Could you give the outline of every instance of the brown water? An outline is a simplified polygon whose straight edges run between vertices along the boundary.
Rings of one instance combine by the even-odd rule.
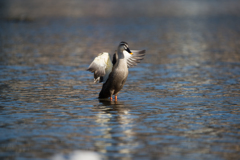
[[[106,10],[94,10],[91,14],[86,11],[94,5],[103,5],[104,3],[88,3],[84,1],[72,1],[64,8],[64,2],[60,1],[58,5],[59,9],[51,13],[49,7],[43,12],[44,5],[52,5],[56,3],[40,5],[39,10],[33,11],[40,1],[29,2],[24,0],[25,3],[19,4],[15,1],[11,3],[2,2],[5,10],[4,15],[0,22],[0,150],[0,159],[48,159],[57,154],[62,153],[66,156],[74,150],[86,150],[98,153],[105,159],[134,159],[138,160],[153,159],[173,159],[190,160],[194,159],[225,160],[240,159],[240,18],[238,13],[239,1],[204,1],[200,2],[194,1],[167,2],[163,1],[148,3],[144,1],[134,2],[128,2],[127,11],[134,9],[129,16],[124,12],[122,17],[118,15],[120,11],[117,7],[122,1],[111,2],[106,4]],[[99,101],[97,97],[102,85],[93,83],[93,75],[85,70],[96,55],[103,51],[113,53],[121,40],[128,41],[130,49],[147,49],[145,59],[137,66],[131,69],[126,83],[119,95],[117,102]],[[134,8],[135,4],[140,4],[139,11]],[[21,12],[25,13],[22,18],[18,16]],[[168,11],[164,6],[173,7]],[[161,11],[154,4],[159,4]],[[143,5],[147,8],[145,13]],[[86,3],[85,8],[81,5]],[[82,15],[78,12],[83,11]]]

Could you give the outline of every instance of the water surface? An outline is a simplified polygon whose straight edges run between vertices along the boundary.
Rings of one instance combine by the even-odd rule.
[[[20,21],[2,19],[0,23],[1,35],[0,76],[0,157],[4,159],[48,159],[59,153],[68,154],[76,150],[86,150],[98,153],[105,159],[135,159],[139,160],[152,159],[212,159],[239,159],[240,155],[240,51],[240,22],[238,16],[227,14],[223,16],[165,16],[117,17],[79,17],[57,18],[41,18],[30,21]],[[112,53],[116,50],[118,43],[123,40],[127,41],[131,49],[147,49],[145,59],[137,66],[130,69],[127,81],[119,95],[117,102],[107,100],[101,101],[97,97],[102,85],[93,83],[93,75],[85,70],[99,52],[106,51]]]

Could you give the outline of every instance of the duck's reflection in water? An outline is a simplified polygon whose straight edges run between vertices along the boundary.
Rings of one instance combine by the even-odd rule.
[[[99,100],[99,105],[95,107],[99,112],[98,113],[96,120],[98,124],[100,127],[100,131],[101,133],[96,140],[95,146],[99,152],[103,153],[107,153],[108,157],[112,155],[117,155],[121,157],[128,157],[128,153],[129,155],[133,150],[135,148],[138,146],[138,143],[134,141],[134,137],[135,133],[133,132],[134,124],[134,123],[136,116],[131,114],[130,110],[130,106],[125,104],[123,101],[121,101]]]

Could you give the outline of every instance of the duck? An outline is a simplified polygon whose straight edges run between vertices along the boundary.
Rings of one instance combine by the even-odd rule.
[[[98,98],[101,99],[106,99],[110,97],[111,102],[113,100],[112,96],[114,95],[115,97],[115,101],[117,101],[117,97],[120,91],[123,87],[127,79],[129,73],[128,69],[135,66],[142,60],[145,55],[146,50],[130,50],[127,42],[123,41],[121,41],[117,48],[117,49],[113,55],[113,57],[112,61],[109,53],[105,52],[100,53],[92,62],[87,69],[87,71],[94,73],[94,83],[103,83],[102,88],[99,94]]]

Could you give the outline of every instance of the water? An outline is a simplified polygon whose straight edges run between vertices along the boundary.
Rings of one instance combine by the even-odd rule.
[[[165,160],[176,159],[223,159],[240,159],[240,50],[239,46],[240,33],[240,25],[239,16],[227,14],[223,16],[216,15],[206,16],[171,16],[113,17],[97,17],[37,18],[30,21],[26,20],[20,21],[2,19],[0,23],[1,34],[0,79],[0,159],[50,159],[55,155],[63,154],[65,158],[74,151],[78,150],[89,151],[100,154],[105,159],[135,159],[139,160],[152,159],[161,159]],[[93,59],[99,52],[106,51],[112,54],[121,40],[128,41],[130,49],[147,49],[145,59],[137,66],[130,69],[127,81],[118,97],[118,101],[101,100],[97,99],[98,94],[101,89],[101,84],[94,84],[92,73],[85,71]]]

